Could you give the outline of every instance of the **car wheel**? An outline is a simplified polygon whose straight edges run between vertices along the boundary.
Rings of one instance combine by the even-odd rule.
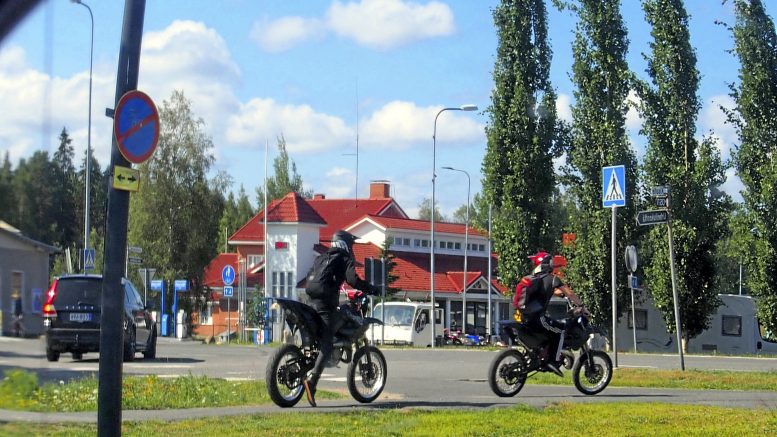
[[[128,362],[134,361],[136,350],[135,332],[133,328],[127,335],[124,345],[124,352],[123,361]]]
[[[83,356],[83,353],[81,352],[72,352],[72,359],[75,360],[81,360]]]
[[[155,359],[156,355],[157,341],[157,336],[154,329],[149,340],[149,342],[146,346],[146,348],[143,353],[145,359]]]
[[[46,357],[49,362],[54,362],[58,361],[60,356],[60,352],[56,351],[55,351],[49,347],[47,347],[46,350]]]

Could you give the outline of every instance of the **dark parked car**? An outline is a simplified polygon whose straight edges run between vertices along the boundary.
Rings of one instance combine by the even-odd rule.
[[[56,279],[52,284],[47,294],[47,299],[43,307],[44,325],[46,340],[46,356],[49,361],[57,361],[62,352],[71,352],[74,360],[80,360],[85,352],[99,352],[102,275],[68,275]],[[134,360],[136,352],[142,352],[145,358],[155,359],[157,342],[156,325],[133,284],[127,278],[122,278],[122,287],[124,291],[124,332],[123,357],[125,362]]]

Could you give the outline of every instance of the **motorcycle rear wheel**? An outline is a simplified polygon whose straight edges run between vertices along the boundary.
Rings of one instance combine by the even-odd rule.
[[[381,351],[377,348],[373,346],[365,346],[356,350],[347,371],[347,383],[349,391],[353,398],[359,402],[364,403],[369,403],[375,400],[381,393],[385,387],[387,376],[387,366],[385,358]]]
[[[527,361],[526,357],[521,351],[514,349],[508,349],[497,355],[491,362],[488,375],[489,386],[495,394],[501,397],[511,397],[516,395],[521,390],[525,383],[526,379],[526,365]]]
[[[290,344],[284,344],[273,352],[268,361],[265,373],[265,379],[269,396],[274,403],[283,408],[291,407],[297,404],[304,394],[304,387],[302,383],[306,376],[306,372],[303,367],[303,357],[301,351],[296,345]]]
[[[593,364],[589,366],[589,359],[584,352],[576,362],[573,369],[573,380],[576,388],[582,393],[588,395],[594,395],[605,389],[611,380],[613,371],[612,363],[610,358],[605,352],[599,351],[588,351],[587,354],[590,355],[590,360]]]

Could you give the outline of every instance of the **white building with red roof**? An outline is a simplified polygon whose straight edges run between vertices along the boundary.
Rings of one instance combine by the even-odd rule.
[[[366,258],[380,258],[383,245],[387,240],[396,264],[391,273],[398,278],[390,285],[400,290],[394,297],[418,301],[429,301],[431,280],[430,263],[430,221],[410,219],[390,195],[390,184],[385,181],[373,181],[370,186],[370,196],[366,199],[328,199],[319,193],[311,199],[305,199],[294,192],[270,203],[267,209],[267,229],[264,223],[264,210],[260,212],[228,238],[228,243],[237,249],[235,253],[219,254],[205,269],[204,282],[212,291],[213,300],[206,311],[194,317],[195,334],[205,335],[226,330],[226,306],[222,294],[221,270],[228,264],[234,267],[239,276],[243,275],[248,288],[264,291],[264,279],[267,274],[268,293],[260,292],[263,297],[286,297],[306,301],[304,286],[316,256],[326,250],[335,231],[343,229],[361,238],[354,248],[358,274],[364,276],[364,263]],[[487,310],[489,299],[492,305],[492,322],[510,317],[510,302],[504,297],[505,287],[498,283],[494,272],[489,285],[489,245],[487,234],[472,227],[467,230],[468,236],[466,287],[464,281],[465,224],[435,223],[435,302],[443,312],[443,324],[448,327],[461,325],[463,293],[466,288],[467,312],[467,327],[481,333],[487,332]],[[496,272],[496,257],[491,254],[491,271]],[[237,315],[232,313],[233,325],[237,320]]]

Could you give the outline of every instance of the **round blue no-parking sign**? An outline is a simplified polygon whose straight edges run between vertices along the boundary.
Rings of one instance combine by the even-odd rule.
[[[160,122],[157,109],[150,97],[141,91],[131,90],[124,94],[118,102],[114,115],[114,134],[121,154],[132,163],[138,164],[147,160],[155,150],[159,138]]]

